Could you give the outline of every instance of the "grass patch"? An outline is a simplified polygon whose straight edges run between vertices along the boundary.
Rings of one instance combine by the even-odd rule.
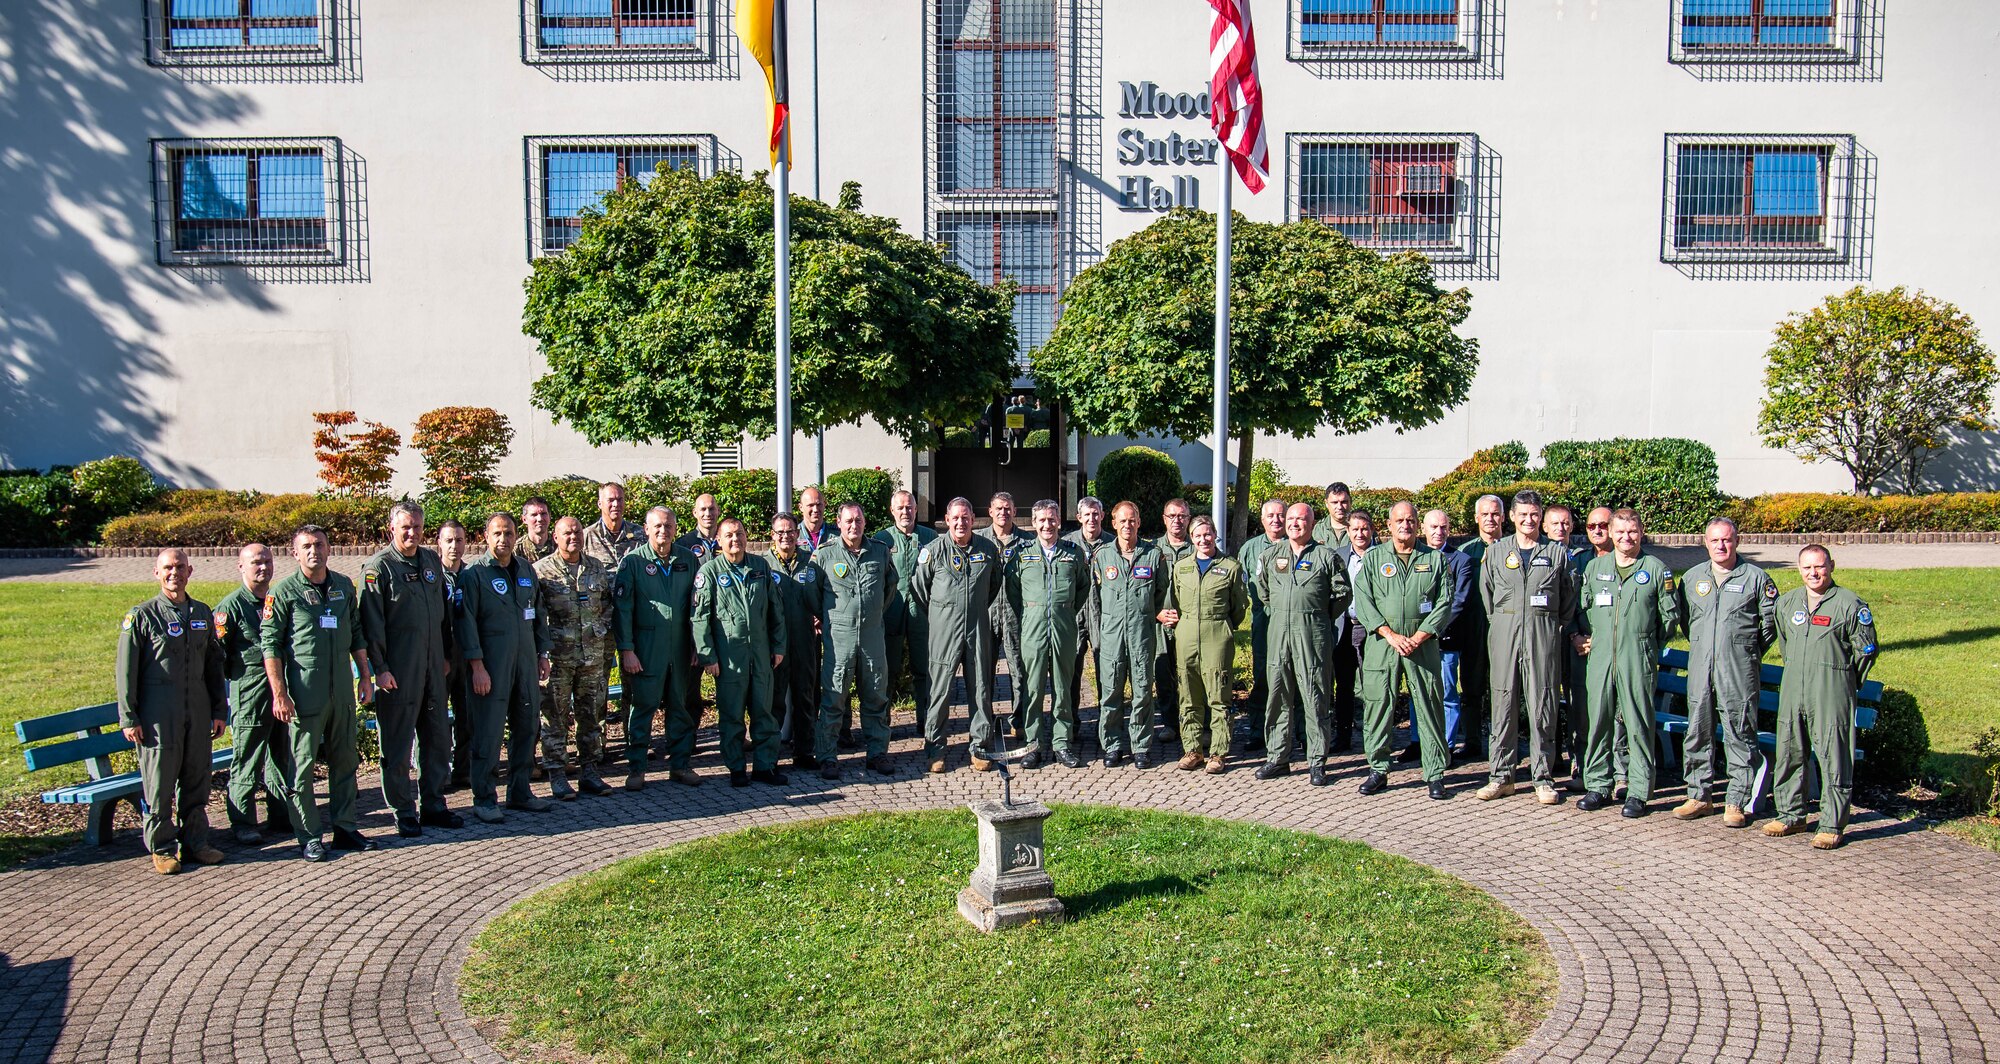
[[[477,938],[460,985],[471,1013],[504,1017],[515,1049],[559,1047],[601,1059],[942,1060],[1486,1060],[1522,1041],[1548,1006],[1554,968],[1538,935],[1502,906],[1458,880],[1355,843],[1195,816],[1061,806],[1047,824],[1048,861],[1072,920],[984,936],[958,917],[954,900],[976,860],[976,821],[964,810],[854,817],[733,833],[633,858],[537,894],[501,916]]]

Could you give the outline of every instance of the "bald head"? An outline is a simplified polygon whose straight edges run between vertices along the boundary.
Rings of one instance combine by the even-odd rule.
[[[274,552],[266,545],[254,542],[245,545],[239,550],[237,564],[245,587],[252,592],[253,596],[261,599],[273,576],[275,564]]]
[[[1290,506],[1285,512],[1285,530],[1288,538],[1297,547],[1302,548],[1311,542],[1312,531],[1316,520],[1314,508],[1308,503],[1298,503]]]
[[[178,603],[185,600],[186,588],[191,569],[187,554],[179,548],[165,548],[156,555],[155,572],[162,594],[171,601]]]

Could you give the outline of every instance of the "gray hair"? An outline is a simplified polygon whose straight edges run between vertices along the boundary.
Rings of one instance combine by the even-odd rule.
[[[1486,494],[1479,497],[1475,502],[1475,513],[1479,506],[1482,506],[1490,501],[1499,506],[1504,511],[1507,505],[1505,501],[1499,496],[1495,494]]]
[[[865,521],[865,509],[860,502],[847,501],[840,504],[836,512],[836,520],[843,518],[851,510],[863,516]]]
[[[1035,502],[1031,508],[1031,512],[1036,518],[1045,513],[1060,517],[1061,512],[1060,503],[1053,499],[1042,499]]]
[[[1704,533],[1718,526],[1726,526],[1730,531],[1732,535],[1739,535],[1739,529],[1735,521],[1727,517],[1718,516],[1710,519],[1704,526]]]
[[[989,499],[989,508],[993,503],[1004,502],[1011,506],[1016,503],[1011,493],[1004,491],[997,491]]]
[[[1080,514],[1086,511],[1092,510],[1103,512],[1105,508],[1102,500],[1094,496],[1087,496],[1079,500],[1076,511]]]
[[[657,513],[662,514],[671,521],[677,522],[677,516],[671,508],[663,505],[657,505],[648,509],[645,516],[649,519],[653,513]]]
[[[393,525],[398,514],[403,513],[409,514],[420,528],[424,524],[425,516],[423,508],[418,502],[405,498],[392,505],[387,514],[387,525]]]
[[[945,505],[945,513],[948,515],[952,509],[961,506],[965,507],[969,512],[973,512],[973,507],[969,500],[961,495],[953,498]]]

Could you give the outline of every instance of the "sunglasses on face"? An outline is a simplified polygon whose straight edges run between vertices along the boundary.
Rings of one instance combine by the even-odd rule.
[[[1585,528],[1592,530],[1601,530],[1608,529],[1608,523],[1588,523]]]

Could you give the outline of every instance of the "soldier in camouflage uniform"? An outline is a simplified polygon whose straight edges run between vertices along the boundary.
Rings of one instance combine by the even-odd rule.
[[[648,542],[642,521],[625,520],[625,488],[617,482],[605,482],[599,486],[598,501],[600,519],[585,528],[582,549],[585,554],[596,558],[604,565],[606,573],[616,575],[625,556]],[[630,717],[630,697],[621,682],[620,708],[617,717],[622,726]],[[608,636],[603,650],[608,663],[618,661],[618,649],[613,639]]]
[[[568,734],[574,729],[579,765],[578,785],[586,794],[603,795],[611,791],[599,777],[598,766],[602,749],[602,727],[608,696],[606,646],[611,637],[615,602],[611,575],[598,559],[582,553],[582,526],[575,517],[564,517],[554,525],[554,551],[535,563],[551,638],[551,672],[541,691],[542,755],[554,796],[563,801],[575,800],[576,794],[565,775]]]

